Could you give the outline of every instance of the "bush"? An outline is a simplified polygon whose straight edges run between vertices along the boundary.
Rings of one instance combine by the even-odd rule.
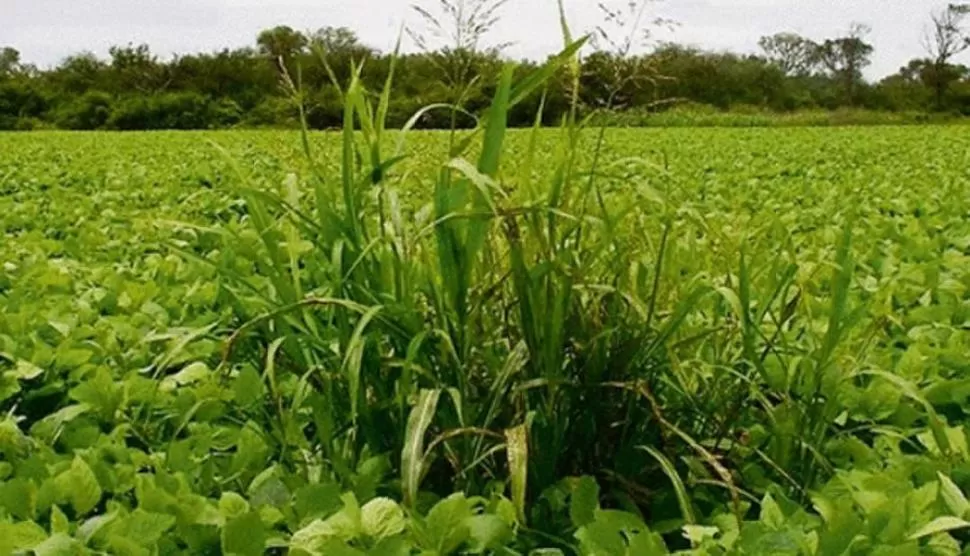
[[[147,97],[129,97],[119,102],[113,110],[108,122],[109,127],[120,130],[197,129],[205,129],[213,127],[215,110],[207,97],[195,93],[182,92],[156,95]]]
[[[243,118],[244,112],[237,102],[230,99],[222,99],[217,102],[213,102],[210,107],[211,111],[211,123],[210,127],[229,127],[237,125]]]
[[[291,100],[275,97],[269,97],[253,108],[243,119],[243,125],[255,127],[292,127],[298,125],[298,114]]]
[[[964,116],[970,116],[970,82],[961,82],[952,87],[948,96],[948,104],[951,108],[951,110]]]
[[[331,86],[327,86],[311,96],[308,101],[307,112],[307,122],[310,127],[316,129],[327,129],[340,127],[343,117],[343,111],[342,102],[339,91]]]
[[[62,105],[55,111],[53,121],[59,128],[74,130],[93,130],[103,128],[111,117],[113,100],[109,94],[98,91],[91,91],[79,97]]]
[[[21,118],[39,118],[47,111],[49,104],[47,97],[32,83],[16,80],[0,82],[0,129],[15,129],[14,121]]]
[[[726,110],[718,110],[715,106],[692,104],[682,104],[664,112],[651,112],[639,109],[599,114],[594,121],[598,124],[617,127],[811,127],[873,125],[910,125],[930,123],[943,123],[960,120],[958,115],[931,114],[917,110],[898,112],[843,108],[836,110],[826,110],[820,109],[779,112],[749,105],[742,105]]]

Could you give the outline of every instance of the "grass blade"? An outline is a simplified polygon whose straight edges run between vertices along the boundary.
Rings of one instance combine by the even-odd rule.
[[[409,417],[405,433],[405,442],[401,462],[402,486],[405,504],[413,506],[416,500],[421,480],[424,473],[423,463],[424,459],[424,438],[435,414],[440,396],[442,391],[438,389],[432,390],[424,389],[419,394],[419,400],[412,410]]]
[[[664,473],[671,481],[684,521],[688,524],[692,525],[698,523],[689,494],[674,465],[665,455],[655,448],[651,446],[641,446],[641,449],[645,451],[657,461]]]
[[[528,425],[524,424],[505,431],[507,450],[507,458],[509,467],[512,499],[519,521],[522,525],[527,524],[525,508],[527,491],[528,469],[529,452],[528,445]]]

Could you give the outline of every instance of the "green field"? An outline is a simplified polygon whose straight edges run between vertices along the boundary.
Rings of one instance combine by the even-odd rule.
[[[310,134],[307,157],[298,132],[78,133],[0,134],[0,553],[32,549],[38,554],[451,554],[455,553],[562,554],[959,554],[970,541],[970,356],[970,134],[958,126],[812,129],[649,129],[582,132],[571,145],[560,130],[510,131],[499,153],[475,135],[466,163],[450,162],[448,132],[389,134],[374,150],[345,151],[340,134]]]

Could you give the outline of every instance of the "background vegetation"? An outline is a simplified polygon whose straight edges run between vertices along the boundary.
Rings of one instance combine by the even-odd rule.
[[[713,52],[671,43],[646,43],[639,34],[625,34],[631,26],[645,28],[643,11],[605,10],[604,23],[594,32],[595,44],[582,59],[580,96],[582,112],[605,108],[630,114],[609,121],[635,125],[651,124],[650,115],[673,109],[689,116],[659,119],[664,124],[756,125],[759,121],[742,116],[809,111],[815,116],[785,120],[809,123],[889,123],[925,121],[927,112],[970,115],[970,70],[958,61],[969,45],[966,24],[968,7],[956,5],[931,15],[924,46],[926,56],[906,62],[897,73],[872,84],[862,77],[874,53],[864,25],[852,24],[843,36],[808,38],[785,32],[761,39],[761,55]],[[145,45],[121,45],[111,48],[107,60],[86,52],[70,56],[53,68],[39,68],[21,62],[16,48],[5,47],[0,55],[0,129],[198,129],[240,126],[296,126],[298,111],[288,99],[290,86],[281,77],[282,69],[303,89],[307,123],[313,128],[338,127],[343,114],[336,82],[347,80],[354,60],[363,65],[362,82],[377,90],[387,78],[392,56],[361,44],[353,30],[333,27],[305,33],[283,25],[260,33],[251,47],[159,58]],[[421,49],[398,59],[397,95],[390,105],[388,123],[400,127],[417,109],[430,104],[459,101],[472,112],[487,105],[504,59],[502,45],[488,45],[484,38],[505,3],[480,2],[482,10],[457,14],[421,12],[423,26],[409,36]],[[562,75],[550,84],[544,113],[548,122],[557,121],[568,109],[569,80]],[[516,106],[509,118],[512,126],[530,126],[539,99]],[[419,127],[448,128],[453,123],[448,113],[428,113],[416,123]],[[518,71],[521,76],[538,67],[536,61],[522,61]],[[818,114],[837,110],[853,116],[821,119]],[[712,116],[727,111],[741,113],[739,119]],[[458,126],[471,126],[471,119],[458,118]]]

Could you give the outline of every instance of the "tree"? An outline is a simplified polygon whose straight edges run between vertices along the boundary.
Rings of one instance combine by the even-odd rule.
[[[970,13],[970,4],[950,4],[945,8],[931,15],[931,28],[927,30],[924,36],[924,46],[932,61],[932,86],[937,109],[943,109],[947,91],[955,80],[959,78],[960,71],[950,63],[958,55],[970,49],[970,33],[965,27],[965,22]]]
[[[779,68],[788,76],[803,76],[812,72],[816,62],[816,53],[819,46],[811,40],[794,33],[785,32],[763,37],[759,41],[759,45],[768,61]]]
[[[59,66],[49,73],[48,79],[57,88],[71,95],[81,95],[92,89],[103,88],[105,84],[106,71],[107,65],[90,52],[84,52],[67,57]]]
[[[953,84],[968,76],[970,69],[962,65],[950,63],[940,64],[934,59],[923,58],[910,61],[907,66],[901,68],[899,75],[908,80],[918,82],[932,93],[932,107],[940,111],[945,108],[946,93],[950,90]]]
[[[345,27],[324,27],[310,34],[307,41],[310,45],[324,49],[327,53],[358,51],[372,53],[373,50],[363,45],[354,31]]]
[[[117,90],[132,90],[144,93],[153,93],[161,91],[167,88],[170,82],[168,74],[169,68],[167,64],[159,63],[158,59],[152,54],[148,45],[142,44],[137,46],[113,46],[108,49],[111,59],[110,65],[114,78],[113,87]]]
[[[308,35],[311,53],[301,58],[301,84],[307,93],[303,98],[305,103],[307,121],[311,126],[321,128],[338,127],[344,118],[340,88],[349,81],[357,71],[366,87],[375,84],[367,79],[377,65],[382,69],[379,52],[363,44],[353,30],[345,27],[324,27]],[[363,64],[364,60],[378,59],[371,63]],[[381,77],[386,76],[386,72],[382,72]],[[334,80],[340,85],[335,87]],[[377,87],[383,84],[381,80]]]
[[[857,91],[863,79],[862,70],[871,64],[871,57],[875,48],[863,39],[872,30],[864,24],[853,24],[847,36],[840,38],[826,40],[815,49],[815,58],[830,74],[840,85],[845,103],[852,105],[856,103]]]
[[[309,43],[307,37],[302,33],[288,26],[278,26],[271,29],[262,31],[257,38],[257,43],[260,53],[269,57],[277,64],[282,64],[281,69],[290,69],[289,65],[296,57],[304,52]]]
[[[171,64],[172,88],[185,91],[196,91],[216,99],[222,99],[236,103],[245,109],[251,109],[278,91],[278,78],[274,67],[260,62],[259,55],[251,47],[231,50],[227,49],[215,53],[180,56]]]
[[[379,53],[375,50],[361,43],[356,33],[345,27],[324,27],[310,34],[308,40],[311,50],[316,54],[322,54],[326,59],[327,63],[336,74],[337,80],[344,81],[349,78],[353,63],[360,64],[363,60],[378,57]],[[326,73],[319,66],[319,57],[312,57],[316,59],[308,59],[304,67],[304,78],[311,77],[310,82],[314,81],[312,73]],[[329,83],[329,76],[323,75],[323,83]],[[322,80],[318,77],[316,81]]]
[[[16,72],[20,66],[20,52],[12,47],[5,47],[0,50],[0,77],[7,76]]]

